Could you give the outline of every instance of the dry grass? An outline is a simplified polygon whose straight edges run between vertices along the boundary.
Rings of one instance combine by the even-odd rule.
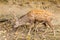
[[[0,23],[0,40],[60,40],[60,8],[59,1],[57,0],[53,1],[55,0],[48,0],[50,1],[46,0],[47,1],[43,0],[37,0],[39,1],[35,0],[36,1],[33,0],[33,3],[32,0],[30,1],[26,1],[20,0],[23,2],[17,1],[16,3],[14,2],[13,4],[11,0],[10,3],[4,4],[3,3],[2,5],[3,1],[0,1],[1,2],[0,5],[0,20],[8,19],[7,20],[9,21],[1,22]],[[16,20],[13,15],[12,13],[14,13],[19,16],[16,17],[20,17],[22,15],[27,13],[30,9],[34,9],[34,8],[38,9],[42,9],[47,10],[55,14],[55,16],[59,17],[58,18],[58,19],[59,20],[55,21],[57,18],[55,18],[53,21],[55,22],[51,24],[55,24],[54,23],[59,25],[54,25],[54,29],[56,34],[56,36],[54,36],[52,30],[51,32],[51,28],[48,28],[48,32],[44,35],[45,37],[42,36],[42,35],[47,28],[43,25],[41,24],[35,25],[38,26],[37,30],[38,30],[36,33],[35,27],[32,28],[31,33],[32,34],[28,35],[29,27],[32,25],[28,26],[24,25],[18,27],[16,32],[16,28],[15,30],[13,27],[15,23],[15,19]],[[12,3],[12,4],[11,5],[11,3]],[[6,14],[7,14],[7,15],[6,16]]]
[[[54,38],[53,33],[50,28],[48,28],[48,32],[44,35],[45,37],[42,36],[43,33],[44,33],[44,31],[46,31],[47,28],[45,26],[40,23],[41,24],[35,25],[39,27],[37,29],[38,31],[36,32],[35,27],[32,28],[31,33],[30,35],[27,35],[28,34],[29,28],[30,26],[22,25],[22,26],[20,26],[17,28],[17,31],[15,29],[13,29],[14,21],[12,21],[13,19],[9,21],[4,22],[0,23],[0,40],[59,40],[60,36],[59,36],[60,35],[59,33],[60,33],[59,29],[60,27],[59,26],[54,26],[56,31],[55,32],[56,32],[56,36]],[[10,21],[12,21],[12,22],[10,22]],[[11,23],[13,23],[12,25]]]

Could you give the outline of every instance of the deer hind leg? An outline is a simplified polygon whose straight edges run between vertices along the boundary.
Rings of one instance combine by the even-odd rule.
[[[53,26],[50,21],[47,21],[48,26],[49,25],[53,32],[53,33],[55,37],[55,31],[53,27]]]

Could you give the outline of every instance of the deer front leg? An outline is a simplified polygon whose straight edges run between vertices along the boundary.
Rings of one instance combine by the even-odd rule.
[[[34,26],[34,21],[30,21],[31,25],[30,23],[28,34],[29,36],[31,31],[31,30]]]
[[[28,33],[28,34],[26,38],[28,39],[26,40],[31,40],[31,31],[34,26],[34,23],[30,24],[29,28],[30,26]]]

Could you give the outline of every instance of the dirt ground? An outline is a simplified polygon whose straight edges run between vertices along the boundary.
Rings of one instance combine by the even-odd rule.
[[[30,0],[32,1],[27,0],[29,1],[25,0],[24,1],[23,3],[23,0],[18,1],[18,0],[16,2],[11,0],[10,1],[9,0],[7,4],[6,2],[6,4],[1,2],[0,5],[0,21],[2,20],[3,21],[5,22],[0,22],[0,36],[0,40],[60,40],[60,2],[59,4],[60,0],[37,0],[39,1],[33,0],[34,1]],[[15,23],[15,18],[14,13],[18,19],[23,15],[27,13],[31,10],[34,9],[43,9],[48,11],[54,14],[54,17],[52,18],[54,18],[52,22],[55,32],[55,36],[54,36],[52,31],[51,28],[48,28],[47,32],[47,33],[43,35],[44,32],[46,31],[47,27],[43,26],[45,25],[39,24],[35,26],[38,26],[37,31],[38,29],[37,33],[34,26],[34,28],[32,28],[31,33],[32,34],[28,35],[29,28],[30,26],[23,25],[18,27],[16,32],[16,28],[15,30],[13,27]],[[4,20],[8,19],[8,21],[4,21]]]

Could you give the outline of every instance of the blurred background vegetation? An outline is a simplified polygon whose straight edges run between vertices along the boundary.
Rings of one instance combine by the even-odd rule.
[[[0,21],[3,20],[4,21],[5,19],[9,20],[5,22],[0,22],[0,40],[60,40],[60,0],[0,0]],[[44,30],[47,30],[46,29],[43,25],[39,24],[37,25],[42,27],[38,27],[38,30],[40,31],[36,32],[33,30],[36,28],[33,28],[32,32],[31,30],[31,35],[29,36],[27,35],[29,28],[30,27],[28,27],[24,25],[23,25],[17,29],[17,31],[16,33],[14,29],[13,28],[13,27],[15,23],[15,18],[14,13],[18,19],[23,15],[27,13],[31,10],[34,9],[43,9],[51,12],[57,17],[53,20],[52,24],[53,24],[55,29],[56,35],[54,38],[53,33],[49,27],[49,29],[46,35],[46,38],[44,39],[41,34],[45,31]],[[45,29],[43,30],[41,29]]]

